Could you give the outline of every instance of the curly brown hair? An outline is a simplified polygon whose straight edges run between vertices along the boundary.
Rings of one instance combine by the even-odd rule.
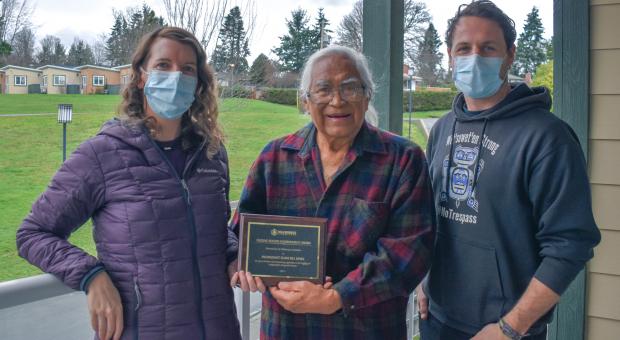
[[[213,69],[207,64],[205,51],[194,35],[183,29],[175,27],[164,27],[155,30],[143,36],[132,57],[130,81],[124,89],[122,95],[123,99],[119,108],[119,117],[123,122],[136,126],[142,124],[147,127],[153,136],[159,129],[154,118],[147,116],[144,110],[144,92],[139,86],[144,66],[148,60],[153,43],[159,38],[167,38],[189,46],[194,50],[197,58],[197,71],[198,81],[194,101],[188,111],[183,114],[181,122],[181,132],[183,149],[187,149],[206,139],[207,143],[207,157],[211,157],[219,151],[224,139],[223,133],[218,122],[217,89]]]

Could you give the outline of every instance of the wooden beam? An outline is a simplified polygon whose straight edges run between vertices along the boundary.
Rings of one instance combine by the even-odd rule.
[[[554,113],[568,123],[575,131],[580,141],[584,154],[588,160],[588,142],[590,99],[589,76],[590,55],[589,44],[589,1],[573,0],[554,0]],[[548,340],[584,340],[585,332],[586,272],[584,268],[579,274],[563,295],[554,313],[554,321],[549,325]]]
[[[363,52],[369,60],[369,64],[376,86],[376,91],[371,102],[379,114],[379,127],[397,134],[402,134],[403,86],[403,37],[404,15],[404,0],[363,0]]]

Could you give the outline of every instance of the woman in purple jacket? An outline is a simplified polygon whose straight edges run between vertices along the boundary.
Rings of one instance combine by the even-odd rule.
[[[169,27],[156,30],[143,38],[133,57],[131,80],[124,91],[119,119],[106,123],[98,135],[81,144],[55,175],[46,191],[39,197],[17,233],[17,244],[20,255],[46,272],[53,274],[69,286],[87,292],[92,326],[99,339],[241,339],[227,269],[227,223],[230,213],[228,198],[229,183],[227,154],[222,144],[222,133],[218,124],[216,85],[213,72],[207,65],[205,52],[192,34],[182,29]],[[91,217],[98,256],[94,257],[68,242],[69,235]]]

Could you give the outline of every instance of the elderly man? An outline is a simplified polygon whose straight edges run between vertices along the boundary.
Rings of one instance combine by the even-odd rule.
[[[436,251],[429,277],[424,287],[429,299],[418,289],[422,321],[421,330],[422,340],[445,339],[545,339],[552,308],[566,288],[593,255],[592,249],[601,238],[593,218],[585,161],[577,137],[568,125],[549,112],[552,100],[546,88],[530,88],[525,84],[511,86],[507,81],[507,75],[515,56],[515,23],[490,1],[475,1],[468,5],[463,5],[449,23],[446,38],[455,84],[461,92],[454,101],[453,110],[440,119],[432,130],[427,149],[438,217],[438,229]],[[426,308],[430,300],[430,314]]]
[[[229,240],[231,257],[236,255],[240,213],[321,217],[328,218],[326,274],[333,280],[322,285],[305,281],[283,282],[267,289],[259,278],[243,272],[234,273],[232,284],[240,281],[242,289],[263,292],[261,339],[406,339],[406,308],[408,297],[427,271],[434,239],[434,210],[425,156],[418,146],[403,138],[373,127],[365,118],[373,91],[373,84],[364,55],[345,47],[331,46],[313,54],[307,61],[301,80],[302,100],[312,119],[312,123],[292,134],[270,142],[264,149],[251,169],[231,228],[233,232]]]

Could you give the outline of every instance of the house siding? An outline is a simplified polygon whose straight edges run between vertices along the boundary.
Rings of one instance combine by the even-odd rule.
[[[51,67],[41,68],[41,82],[42,90],[47,91],[48,94],[66,94],[66,85],[74,85],[79,84],[79,71],[72,71],[64,69]],[[54,85],[54,76],[60,76],[65,75],[65,85]],[[47,86],[43,88],[43,77],[47,75]]]
[[[81,75],[87,77],[86,86],[83,90],[83,94],[89,94],[102,93],[107,85],[120,85],[120,76],[118,71],[107,70],[96,68],[89,68],[91,67],[81,69]],[[104,76],[105,78],[104,86],[93,86],[93,76]]]
[[[593,209],[598,226],[601,230],[602,240],[599,246],[594,250],[595,256],[588,266],[588,276],[586,312],[586,339],[593,340],[617,339],[620,332],[620,250],[620,210],[618,204],[620,197],[620,119],[618,112],[620,105],[620,69],[617,65],[620,55],[620,0],[590,0],[590,43],[591,97],[589,135],[589,155],[590,179],[592,186]]]
[[[120,73],[119,78],[120,79],[121,91],[122,91],[127,84],[128,83],[131,81],[131,77],[132,69],[131,67],[124,67],[119,69]],[[127,83],[123,83],[123,77],[126,76],[127,76]]]
[[[3,89],[4,93],[13,94],[28,94],[28,85],[37,84],[41,84],[41,76],[40,72],[33,70],[32,71],[14,68],[7,68],[5,71],[5,76],[4,80]],[[15,86],[14,76],[26,76],[26,86]]]

